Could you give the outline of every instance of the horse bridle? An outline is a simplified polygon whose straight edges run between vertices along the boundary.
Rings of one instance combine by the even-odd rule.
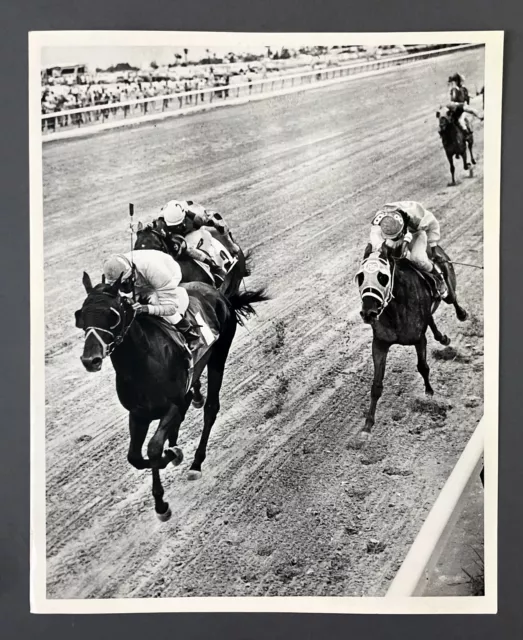
[[[117,315],[117,320],[115,324],[111,326],[109,330],[93,326],[86,328],[85,333],[85,340],[92,335],[98,340],[102,348],[102,358],[105,358],[111,355],[118,346],[122,343],[136,316],[136,311],[131,307],[133,315],[129,323],[126,325],[119,310],[111,306],[110,311]],[[109,343],[104,341],[99,332],[110,335],[112,339]],[[121,324],[123,325],[122,332],[116,337],[113,331]]]
[[[142,233],[147,232],[151,233],[157,237],[162,241],[163,246],[166,250],[166,253],[170,254],[174,253],[174,243],[172,239],[165,233],[160,232],[152,226],[149,226],[142,230]],[[174,237],[180,238],[180,248],[177,253],[177,256],[181,254],[186,243],[185,239],[181,236],[178,235]]]
[[[374,288],[370,287],[369,290],[364,290],[361,294],[362,301],[364,297],[372,297],[378,300],[381,304],[378,314],[378,319],[393,298],[393,293],[395,270],[395,261],[392,262],[392,267],[390,261],[378,256],[377,260],[388,267],[390,271],[390,279],[387,296],[381,296],[374,292]],[[369,259],[368,257],[363,263],[363,268]]]

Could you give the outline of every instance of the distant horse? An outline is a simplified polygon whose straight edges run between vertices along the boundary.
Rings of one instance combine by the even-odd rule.
[[[356,276],[356,280],[362,301],[362,309],[360,313],[365,323],[371,325],[373,333],[372,351],[374,366],[374,378],[371,391],[371,401],[365,424],[361,436],[368,437],[375,422],[375,412],[378,401],[382,394],[387,355],[391,346],[395,344],[415,346],[418,358],[418,370],[424,380],[425,390],[428,395],[434,395],[429,379],[430,370],[426,357],[427,342],[426,331],[429,326],[435,339],[444,346],[450,344],[450,339],[439,331],[435,323],[433,315],[440,304],[440,299],[435,293],[435,283],[430,275],[419,272],[409,260],[394,257],[391,250],[385,244],[380,250],[372,253],[368,247],[361,267]],[[449,293],[445,301],[454,305],[459,320],[465,320],[468,314],[459,305],[456,298],[456,279],[452,264],[447,257],[446,270],[446,277]],[[446,257],[442,249],[438,247],[439,252]]]
[[[472,166],[476,164],[473,154],[473,144],[474,142],[472,130],[465,134],[452,115],[446,110],[436,111],[436,116],[439,121],[439,133],[450,166],[451,176],[451,182],[449,186],[456,186],[455,176],[454,157],[458,159],[462,157],[464,170],[469,170],[469,177],[473,177],[473,171],[471,166],[467,160],[467,145],[470,152]]]
[[[116,390],[120,402],[129,413],[130,444],[128,454],[128,462],[138,469],[152,469],[155,510],[159,520],[166,521],[172,515],[169,506],[163,499],[164,492],[159,473],[171,462],[175,465],[181,464],[183,453],[177,446],[178,433],[194,394],[190,389],[193,382],[197,382],[206,366],[208,374],[208,394],[204,410],[204,428],[188,476],[191,481],[201,477],[201,466],[206,457],[208,439],[220,407],[219,397],[226,361],[238,324],[255,312],[252,304],[269,299],[262,290],[232,294],[227,298],[209,284],[191,283],[185,285],[190,299],[189,312],[203,318],[215,339],[194,366],[184,341],[177,330],[165,320],[146,315],[135,315],[131,301],[119,293],[120,279],[111,286],[103,282],[93,287],[89,276],[84,272],[83,281],[87,296],[81,309],[75,312],[76,326],[85,331],[85,342],[81,361],[88,372],[101,371],[103,359],[110,356],[116,375]],[[147,446],[148,458],[144,459],[142,449],[150,424],[153,420],[160,420],[159,425]],[[164,452],[165,441],[169,440],[169,448]]]
[[[142,249],[150,249],[159,250],[169,254],[179,263],[182,273],[182,282],[203,282],[214,286],[214,280],[204,267],[190,257],[184,254],[184,240],[181,236],[178,241],[173,241],[165,232],[162,226],[157,221],[144,227],[140,222],[137,231],[137,237],[134,248],[137,250]],[[219,288],[223,294],[237,293],[243,279],[251,274],[250,253],[245,254],[240,250],[237,261],[227,275]]]

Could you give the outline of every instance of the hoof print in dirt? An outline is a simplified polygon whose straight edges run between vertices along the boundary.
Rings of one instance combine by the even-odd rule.
[[[359,528],[352,522],[345,526],[345,532],[349,535],[357,535],[359,532]]]
[[[466,399],[464,403],[465,407],[470,408],[479,407],[482,403],[482,399],[476,396],[470,396],[470,397]]]
[[[442,349],[434,349],[432,352],[433,358],[440,361],[449,362],[455,362],[461,364],[465,364],[470,363],[471,359],[470,357],[459,353],[456,348],[449,346]]]
[[[357,487],[351,486],[346,489],[346,492],[349,497],[361,501],[365,499],[371,492],[370,488],[366,487]]]
[[[86,434],[80,436],[76,439],[76,443],[81,443],[90,442],[93,438],[93,436]]]
[[[413,472],[411,470],[403,469],[396,467],[386,467],[383,469],[383,473],[390,476],[400,476],[404,477],[412,475]]]
[[[378,554],[384,551],[386,547],[385,543],[375,539],[370,539],[367,543],[367,553],[372,554]]]
[[[373,446],[366,448],[360,459],[363,465],[370,465],[375,464],[381,462],[385,459],[386,455],[386,450],[384,446],[380,445]]]
[[[411,404],[413,411],[435,418],[445,420],[447,416],[447,411],[451,408],[448,403],[439,402],[433,398],[415,398]]]
[[[282,509],[279,505],[271,504],[267,506],[266,511],[267,518],[272,519],[276,518],[277,516],[281,514],[282,510]]]
[[[303,454],[308,455],[313,453],[314,452],[314,448],[313,445],[307,444],[306,443],[303,447],[302,452],[303,450]]]

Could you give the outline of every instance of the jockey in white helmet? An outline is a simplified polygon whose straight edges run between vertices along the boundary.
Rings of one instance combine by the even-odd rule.
[[[205,252],[210,253],[211,257],[216,262],[211,242],[207,232],[203,227],[212,227],[217,230],[220,235],[220,240],[225,247],[233,257],[237,256],[240,250],[238,246],[233,239],[229,228],[222,216],[217,212],[205,209],[203,206],[190,201],[170,200],[162,209],[160,215],[164,220],[168,229],[169,233],[185,236],[196,230],[200,230],[206,246],[202,247]]]
[[[433,275],[437,281],[440,297],[445,298],[448,293],[444,277],[440,268],[435,261],[434,249],[438,244],[440,237],[440,225],[434,214],[417,202],[411,200],[385,204],[376,214],[372,222],[370,234],[370,243],[373,251],[378,251],[384,242],[388,247],[397,247],[401,244],[407,244],[411,262],[420,269]]]
[[[194,332],[185,314],[189,304],[189,297],[186,289],[179,286],[182,276],[180,266],[172,257],[165,253],[155,250],[142,250],[133,253],[115,254],[108,257],[104,263],[103,270],[107,283],[112,284],[122,275],[120,290],[125,293],[131,293],[133,285],[133,262],[134,264],[134,288],[136,295],[147,299],[149,304],[134,303],[133,307],[138,314],[145,313],[163,317],[177,327],[186,338],[189,348],[199,339],[198,334]]]

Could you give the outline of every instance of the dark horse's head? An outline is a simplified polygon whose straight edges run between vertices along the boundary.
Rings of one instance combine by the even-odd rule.
[[[362,303],[362,307],[360,314],[363,320],[367,324],[372,324],[376,322],[392,297],[393,279],[393,275],[389,258],[388,252],[385,248],[372,253],[362,262],[360,269],[356,275],[355,279],[358,286]]]
[[[87,371],[96,372],[101,370],[103,359],[112,353],[114,349],[122,341],[134,318],[135,313],[128,299],[120,295],[121,276],[113,285],[106,284],[104,280],[99,284],[93,287],[90,277],[84,272],[82,281],[86,291],[87,296],[81,309],[75,312],[76,326],[85,332],[84,348],[81,360]]]
[[[169,251],[168,240],[164,229],[155,222],[154,223],[143,226],[142,222],[139,222],[137,228],[137,236],[134,248],[136,250],[142,249],[162,251],[168,253]]]
[[[454,123],[454,121],[451,112],[446,108],[441,108],[436,112],[436,116],[438,120],[439,124],[439,133],[442,134],[448,131],[449,127],[451,127]]]

